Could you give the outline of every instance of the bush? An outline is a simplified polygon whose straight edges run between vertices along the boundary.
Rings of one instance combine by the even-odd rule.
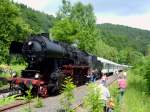
[[[32,88],[32,86],[30,86],[29,90],[26,91],[26,95],[27,94],[24,98],[26,101],[27,103],[28,101],[28,108],[25,109],[25,112],[31,112],[32,110],[31,109],[31,105],[30,104],[32,100],[33,97],[31,92]]]
[[[146,85],[144,86],[147,86],[148,91],[147,91],[150,95],[150,57],[147,57],[145,62],[144,65],[144,73],[143,71],[144,75],[144,79],[146,80]]]
[[[149,107],[150,101],[149,94],[148,96],[145,92],[147,88],[146,87],[146,81],[142,78],[145,76],[141,75],[136,75],[132,72],[129,72],[128,79],[128,87],[125,93],[123,100],[123,104],[121,104],[122,106],[122,111],[124,108],[124,112],[149,112]]]
[[[41,99],[42,98],[37,97],[36,100],[35,108],[36,106],[36,108],[40,108],[43,107],[43,103]]]
[[[90,83],[88,86],[88,91],[87,95],[84,100],[84,106],[88,111],[89,112],[103,112],[103,103],[101,97],[101,93],[102,95],[100,88],[101,87],[99,87],[95,84],[94,83]]]
[[[5,98],[0,99],[0,107],[6,105],[10,104],[14,102],[15,102],[16,98],[16,95],[12,95],[14,96],[10,96]]]
[[[74,100],[74,96],[73,91],[75,88],[76,87],[73,82],[71,78],[69,77],[65,78],[65,79],[62,90],[61,105],[63,106],[64,112],[74,112],[74,111],[71,107],[72,104]]]
[[[142,79],[146,81],[146,82],[144,86],[145,87],[146,87],[145,91],[143,91],[150,94],[150,56],[146,56],[148,57],[143,58],[137,61],[139,62],[137,63],[136,64],[132,70],[133,74],[135,74],[135,77],[143,76],[144,79]]]

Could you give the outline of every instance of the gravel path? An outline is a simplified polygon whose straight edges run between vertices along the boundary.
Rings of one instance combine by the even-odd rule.
[[[36,108],[34,107],[34,103],[31,104],[32,112],[57,112],[57,110],[61,108],[60,101],[61,95],[56,96],[50,97],[43,99],[42,98],[44,105],[42,108]],[[81,101],[82,102],[83,97],[86,95],[87,87],[88,86],[84,85],[79,87],[78,87],[74,90],[75,98],[76,99],[74,105],[73,103],[73,107],[76,107],[78,103],[79,105]],[[24,108],[28,107],[25,105],[23,106],[21,106],[17,108],[11,109],[13,110],[5,111],[8,112],[22,112],[23,108]],[[110,76],[107,81],[107,85],[108,85],[118,77],[116,76]],[[99,83],[99,79],[98,81],[95,83]]]

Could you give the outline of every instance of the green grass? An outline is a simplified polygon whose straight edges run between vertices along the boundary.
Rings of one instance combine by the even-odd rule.
[[[118,84],[116,80],[114,83],[109,86],[109,90],[110,90],[111,97],[113,100],[115,104],[114,111],[115,112],[121,112],[121,108],[120,110],[121,107],[119,103],[119,98],[118,100],[119,97]]]
[[[143,79],[142,75],[136,75],[131,72],[129,72],[128,79],[128,87],[125,94],[123,101],[123,103],[122,108],[126,110],[122,111],[123,112],[149,112],[150,102],[150,97],[146,95],[146,85],[145,87],[146,83],[144,79]]]
[[[104,104],[102,100],[101,99],[101,93],[102,93],[99,86],[98,85],[94,83],[90,83],[89,85],[88,83],[87,95],[85,97],[83,102],[85,103],[83,105],[86,110],[88,110],[88,112],[103,112],[103,108]]]
[[[118,91],[117,87],[118,87],[117,81],[110,86],[109,88],[111,95],[113,98],[115,102],[115,112],[150,112],[149,110],[150,108],[150,95],[149,97],[146,93],[147,89],[146,91],[146,81],[144,80],[142,75],[135,75],[134,73],[130,72],[128,74],[128,81],[127,79],[128,85],[121,103],[120,104],[117,102],[118,98]]]
[[[39,108],[43,107],[43,103],[41,98],[37,97],[35,100],[35,105],[34,106],[35,108]]]
[[[4,106],[5,105],[11,104],[11,103],[15,102],[16,99],[14,98],[17,96],[13,95],[15,96],[12,96],[0,99],[0,107]]]

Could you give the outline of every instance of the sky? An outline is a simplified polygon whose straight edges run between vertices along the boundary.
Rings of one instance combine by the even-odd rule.
[[[106,23],[118,24],[138,28],[150,30],[150,9],[149,0],[71,0],[69,1],[73,4],[79,1],[83,3],[84,4],[88,4],[89,2],[93,6],[97,24]],[[12,0],[19,3],[22,3],[36,10],[37,10],[50,14],[55,15],[57,11],[58,11],[62,4],[61,3],[62,0]]]

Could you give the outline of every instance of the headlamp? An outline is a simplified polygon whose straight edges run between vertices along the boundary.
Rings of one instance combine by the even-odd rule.
[[[40,74],[38,73],[35,74],[35,79],[38,79],[40,76]]]

